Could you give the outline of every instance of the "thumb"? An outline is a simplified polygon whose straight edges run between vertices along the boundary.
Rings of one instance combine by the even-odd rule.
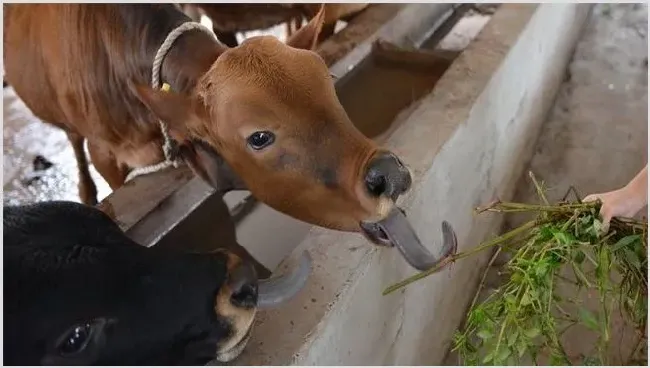
[[[603,206],[600,211],[602,222],[601,234],[605,234],[608,232],[610,224],[612,218],[612,214],[608,207]]]

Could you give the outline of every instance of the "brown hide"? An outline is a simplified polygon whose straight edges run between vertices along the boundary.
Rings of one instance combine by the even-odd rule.
[[[87,138],[93,164],[114,189],[122,185],[128,169],[152,164],[162,160],[162,138],[158,129],[157,116],[168,122],[176,139],[186,143],[199,140],[203,145],[192,146],[186,159],[197,173],[213,184],[218,171],[210,156],[221,155],[258,199],[291,216],[315,224],[336,229],[358,231],[360,221],[374,221],[385,216],[390,206],[387,196],[368,193],[364,179],[370,160],[378,154],[378,147],[353,126],[337,98],[327,67],[319,56],[312,51],[324,20],[323,10],[285,44],[272,37],[254,37],[235,48],[226,48],[201,31],[189,31],[178,39],[163,62],[161,80],[170,84],[173,92],[167,93],[150,90],[149,85],[151,64],[156,51],[170,31],[189,19],[171,4],[141,5],[21,4],[5,6],[5,64],[7,80],[36,116],[63,129],[81,142]],[[257,132],[269,132],[275,136],[273,144],[260,150],[251,149],[248,139]],[[80,186],[88,204],[95,201],[93,190],[83,189],[93,184],[86,170],[80,169]],[[197,154],[197,147],[208,147],[208,154]],[[390,196],[408,189],[407,185]]]
[[[357,3],[338,3],[318,4],[314,3],[292,4],[261,4],[194,3],[180,5],[188,15],[192,15],[194,20],[198,22],[201,12],[210,18],[213,24],[213,28],[220,40],[233,47],[237,45],[235,33],[269,28],[285,22],[288,26],[287,37],[290,37],[296,28],[295,23],[301,24],[303,18],[310,19],[317,14],[323,4],[325,11],[325,17],[323,21],[324,28],[319,38],[319,42],[333,34],[335,25],[338,20],[351,16],[366,8],[369,4]]]

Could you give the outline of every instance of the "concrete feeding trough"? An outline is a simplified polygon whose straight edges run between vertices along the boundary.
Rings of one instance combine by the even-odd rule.
[[[591,4],[503,4],[468,47],[459,53],[441,53],[434,49],[462,7],[446,4],[413,4],[400,6],[395,14],[331,66],[340,100],[359,129],[397,153],[413,172],[413,189],[399,201],[424,244],[440,244],[440,223],[447,219],[457,232],[460,251],[468,249],[500,229],[502,216],[474,217],[471,209],[497,196],[505,200],[511,198],[547,112],[554,99]],[[248,193],[234,192],[225,196],[225,202],[185,168],[140,177],[111,195],[101,205],[131,237],[146,246],[180,246],[198,249],[218,243],[219,231],[209,221],[207,214],[234,212],[238,241],[256,261],[261,272],[279,272],[306,249],[314,260],[314,270],[304,291],[282,308],[261,313],[250,342],[237,364],[262,365],[440,365],[449,347],[452,334],[461,321],[488,255],[473,257],[398,293],[382,297],[383,288],[415,272],[395,250],[371,246],[361,235],[331,231],[299,222],[251,200],[240,202]],[[356,26],[352,23],[334,37],[338,37]],[[431,246],[429,250],[434,254],[441,252]]]

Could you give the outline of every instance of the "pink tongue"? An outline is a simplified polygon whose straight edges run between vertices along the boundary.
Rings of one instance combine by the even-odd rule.
[[[386,218],[378,222],[377,224],[394,246],[396,246],[405,259],[410,265],[418,270],[423,271],[434,267],[441,261],[456,251],[457,243],[455,234],[449,223],[444,220],[442,224],[443,236],[443,256],[439,258],[434,257],[422,243],[403,212],[399,208],[394,207]]]

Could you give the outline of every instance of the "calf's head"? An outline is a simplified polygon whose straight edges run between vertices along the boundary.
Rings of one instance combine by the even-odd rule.
[[[257,309],[281,303],[296,293],[305,282],[310,270],[309,258],[304,256],[299,267],[289,275],[259,283],[252,266],[229,252],[221,251],[210,254],[189,254],[139,246],[127,238],[107,216],[95,209],[73,203],[55,202],[15,208],[4,208],[4,273],[12,282],[5,284],[5,319],[4,358],[6,364],[27,365],[189,365],[204,364],[214,359],[225,362],[235,359],[247,344]]]
[[[196,173],[216,187],[227,186],[222,180],[229,175],[226,164],[258,199],[281,212],[306,222],[337,230],[362,232],[377,244],[397,244],[399,249],[408,253],[407,260],[418,268],[427,268],[436,260],[426,252],[400,210],[394,208],[395,199],[410,189],[412,179],[409,171],[396,155],[379,147],[353,125],[337,97],[332,79],[324,61],[313,51],[324,16],[323,9],[285,44],[270,36],[253,37],[234,48],[223,47],[215,62],[202,78],[190,96],[162,92],[139,86],[134,89],[142,101],[160,118],[167,122],[176,138],[191,143],[182,149],[185,159]],[[445,233],[448,247],[453,241],[453,233]],[[411,260],[424,255],[428,257],[414,264]],[[397,225],[398,230],[393,230],[390,225]]]

